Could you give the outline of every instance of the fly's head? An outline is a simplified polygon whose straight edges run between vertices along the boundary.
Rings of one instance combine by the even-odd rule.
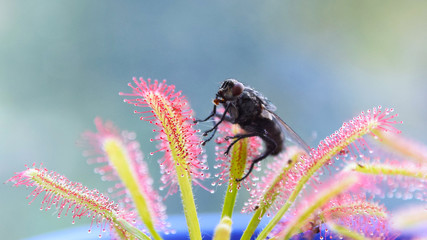
[[[216,97],[213,101],[215,105],[219,105],[219,103],[224,103],[229,101],[233,101],[239,97],[243,92],[244,88],[245,88],[243,84],[234,79],[228,79],[223,82],[223,83],[218,91],[216,95]]]

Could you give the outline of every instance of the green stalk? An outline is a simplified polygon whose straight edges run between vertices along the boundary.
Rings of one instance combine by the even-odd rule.
[[[232,183],[230,182],[228,186],[226,194],[224,200],[223,208],[221,218],[227,217],[226,216],[231,218],[235,204],[237,196],[238,189],[236,183]],[[230,178],[230,181],[235,181],[235,180]]]
[[[285,239],[289,239],[293,235],[298,232],[298,229],[300,229],[314,212],[316,210],[320,208],[330,200],[338,195],[343,192],[357,182],[358,178],[354,175],[350,175],[342,179],[338,179],[336,183],[332,186],[327,191],[323,193],[307,208],[301,213],[297,215],[295,219],[287,225],[286,229],[282,232],[284,233],[279,235],[285,235]]]
[[[323,158],[316,162],[316,164],[302,177],[289,197],[285,203],[276,214],[270,221],[260,234],[257,239],[262,239],[266,238],[268,234],[280,220],[285,214],[287,211],[292,205],[298,196],[300,192],[304,186],[317,170],[321,168],[327,160],[329,160],[331,156],[336,155],[331,153],[326,155]],[[339,152],[340,148],[337,148],[335,152]]]
[[[408,168],[389,165],[387,164],[377,163],[379,164],[371,163],[363,163],[362,165],[360,164],[349,164],[347,168],[349,168],[355,171],[362,173],[374,175],[390,175],[395,176],[397,175],[422,179],[427,179],[427,174],[421,169]]]
[[[105,208],[100,207],[101,204],[96,201],[93,201],[85,195],[78,192],[72,191],[72,187],[59,183],[54,179],[47,174],[39,172],[40,170],[32,168],[34,169],[27,169],[24,174],[29,178],[36,183],[36,186],[42,187],[46,191],[52,192],[56,195],[62,198],[70,201],[70,204],[74,202],[74,203],[85,207],[87,210],[96,212],[98,216],[99,215],[105,216],[103,218],[109,219],[119,235],[122,239],[126,239],[126,233],[128,232],[133,235],[139,239],[150,239],[149,237],[138,229],[134,227],[129,223],[125,220],[121,218],[114,212],[104,207]],[[125,233],[121,230],[127,231]]]
[[[259,207],[252,217],[250,222],[244,232],[241,238],[241,240],[247,239],[247,240],[251,238],[258,226],[264,214],[264,211],[263,213]]]
[[[280,181],[285,181],[287,180],[282,178],[296,165],[298,161],[301,161],[301,155],[304,152],[296,152],[292,157],[291,155],[291,160],[288,165],[287,165],[282,169],[281,173],[277,175],[270,185],[268,190],[265,193],[261,201],[260,200],[260,205],[252,217],[250,222],[244,232],[241,238],[242,240],[244,239],[249,240],[256,230],[262,218],[271,206],[271,205],[275,200],[279,193],[275,188],[276,184],[279,184]],[[265,199],[271,194],[270,201]]]
[[[274,227],[282,218],[290,207],[293,204],[297,197],[300,192],[306,183],[311,177],[314,173],[314,171],[310,171],[311,173],[312,174],[308,173],[302,177],[292,193],[289,197],[285,203],[270,221],[268,224],[259,235],[256,239],[264,239],[266,238],[268,234]],[[316,170],[320,168],[323,165],[317,164],[312,168],[317,168]]]
[[[235,179],[239,179],[243,176],[246,165],[248,153],[248,138],[245,138],[238,141],[232,148],[230,163],[229,176],[229,181],[227,191],[224,200],[222,214],[221,218],[227,217],[231,218],[236,201],[239,183]],[[237,134],[242,131],[237,125],[233,125],[232,130],[233,134]]]
[[[405,231],[413,229],[422,229],[419,227],[426,226],[427,220],[427,212],[425,208],[425,205],[421,204],[420,205],[416,205],[409,207],[404,207],[394,213],[391,220],[395,229],[401,231]]]
[[[113,140],[107,140],[104,144],[104,148],[109,158],[110,162],[115,168],[117,173],[121,180],[128,190],[132,198],[139,215],[152,236],[155,240],[161,240],[162,238],[157,232],[154,227],[153,221],[145,198],[140,189],[139,185],[131,168],[127,159],[126,153],[123,151],[123,147],[117,144],[117,142]]]
[[[319,159],[311,159],[315,160],[315,164],[307,171],[299,181],[295,188],[285,203],[260,234],[257,239],[262,239],[266,238],[268,234],[280,220],[285,214],[292,205],[296,199],[298,195],[304,186],[317,170],[318,170],[335,155],[339,153],[343,149],[356,140],[361,138],[364,135],[375,130],[379,126],[379,122],[373,121],[363,128],[359,129],[350,135],[345,135],[341,141],[330,149]]]
[[[331,229],[331,230],[340,235],[350,239],[359,240],[365,240],[366,238],[362,235],[356,232],[349,229],[344,226],[332,223],[328,223],[328,225]]]
[[[116,223],[120,225],[120,228],[122,228],[133,235],[135,237],[138,239],[143,240],[148,240],[152,239],[138,229],[134,227],[129,223],[125,220],[120,218],[117,218],[116,221]]]
[[[119,239],[124,240],[125,240],[129,237],[126,236],[126,231],[125,231],[117,226],[119,225],[117,223],[115,227],[114,225],[114,230]]]
[[[189,232],[190,239],[194,240],[198,239],[202,240],[201,234],[196,208],[193,195],[191,183],[191,179],[187,171],[180,166],[175,164],[178,182],[180,189],[184,213],[186,220]]]
[[[378,218],[387,218],[387,213],[378,208],[375,203],[365,202],[363,202],[363,206],[360,205],[360,203],[354,203],[341,205],[327,209],[327,211],[322,211],[318,214],[319,218],[320,219],[324,222],[328,221],[325,217],[326,214],[331,213],[335,213],[334,219],[336,219],[344,216],[348,213],[348,209],[351,209],[356,214],[370,216],[374,216]],[[366,204],[368,204],[371,206],[367,207],[366,208]],[[357,212],[356,209],[361,209]],[[338,216],[337,213],[341,213]]]
[[[386,146],[390,149],[398,153],[399,153],[403,156],[408,156],[407,160],[412,160],[418,163],[423,164],[427,163],[426,146],[416,142],[404,138],[396,134],[381,132],[383,131],[374,130],[373,133],[381,139],[380,143]]]
[[[147,91],[143,95],[145,101],[153,110],[155,115],[159,122],[155,124],[161,126],[169,146],[170,153],[174,163],[176,176],[180,190],[184,213],[188,227],[190,239],[195,240],[202,239],[192,189],[192,181],[190,173],[190,160],[188,157],[192,147],[187,143],[193,141],[185,134],[191,134],[186,129],[191,127],[191,125],[187,125],[186,120],[187,116],[182,107],[182,106],[186,105],[186,102],[180,102],[180,99],[175,96],[165,95],[164,88],[155,89],[157,82],[154,85],[145,86],[138,86]],[[166,91],[173,93],[173,88],[167,88]],[[180,93],[174,94],[179,96]]]

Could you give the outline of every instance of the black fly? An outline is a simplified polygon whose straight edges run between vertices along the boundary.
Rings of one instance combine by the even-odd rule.
[[[244,138],[259,136],[264,141],[266,149],[261,155],[252,160],[249,170],[244,176],[236,181],[241,181],[247,177],[253,169],[254,165],[265,158],[270,155],[277,155],[284,150],[285,135],[309,152],[310,148],[284,121],[274,113],[276,107],[261,94],[253,89],[246,86],[234,79],[227,79],[222,84],[216,95],[216,97],[213,101],[214,105],[212,112],[208,117],[202,120],[197,120],[194,122],[203,122],[208,120],[215,116],[221,118],[212,128],[204,132],[204,136],[211,134],[202,144],[204,144],[213,138],[218,126],[225,120],[234,124],[238,124],[246,133],[227,137],[227,139],[235,139],[228,147],[225,154],[228,154],[232,146],[238,141]],[[217,113],[217,105],[222,104],[225,110],[222,115]]]

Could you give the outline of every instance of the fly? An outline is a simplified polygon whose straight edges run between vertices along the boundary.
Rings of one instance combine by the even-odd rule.
[[[309,154],[310,148],[279,116],[273,112],[277,109],[271,102],[260,93],[234,79],[228,79],[224,81],[219,89],[213,102],[214,104],[213,109],[210,115],[204,119],[194,121],[197,122],[204,122],[216,116],[220,119],[212,128],[204,132],[202,136],[208,136],[209,132],[211,134],[202,144],[204,145],[214,137],[218,127],[224,120],[240,126],[246,133],[226,137],[226,139],[234,139],[224,154],[228,154],[232,146],[237,142],[242,139],[256,136],[261,138],[265,144],[265,151],[257,157],[253,159],[247,173],[241,178],[235,181],[242,181],[252,172],[254,165],[270,155],[275,156],[284,150],[285,135],[303,148]],[[217,113],[217,106],[221,104],[225,108],[223,114]]]

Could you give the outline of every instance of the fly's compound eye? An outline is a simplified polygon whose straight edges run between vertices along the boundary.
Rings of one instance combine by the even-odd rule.
[[[234,97],[238,96],[242,93],[244,89],[244,85],[242,83],[238,82],[237,83],[236,82],[232,88],[232,93]]]

